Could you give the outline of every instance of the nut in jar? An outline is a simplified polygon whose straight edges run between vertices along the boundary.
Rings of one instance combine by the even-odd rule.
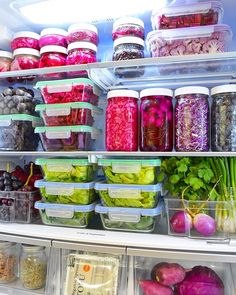
[[[0,244],[0,283],[8,283],[13,281],[17,279],[17,275],[18,255],[17,254],[16,244],[14,243],[1,241]]]

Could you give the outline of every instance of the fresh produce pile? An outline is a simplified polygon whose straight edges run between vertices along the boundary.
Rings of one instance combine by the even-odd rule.
[[[210,268],[205,266],[195,266],[191,269],[186,270],[180,265],[176,263],[169,263],[163,262],[154,266],[150,275],[152,280],[142,280],[138,282],[142,290],[144,295],[211,295],[224,295],[224,285],[221,279],[217,274],[217,273]]]

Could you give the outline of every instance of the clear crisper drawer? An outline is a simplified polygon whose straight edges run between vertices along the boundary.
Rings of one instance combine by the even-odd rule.
[[[61,295],[75,295],[79,294],[88,295],[126,295],[127,275],[127,258],[121,255],[117,255],[96,253],[78,251],[62,250],[62,260]]]
[[[168,295],[183,295],[187,294],[192,295],[235,295],[236,290],[233,282],[234,278],[232,275],[231,265],[228,263],[224,263],[201,261],[192,261],[161,259],[150,257],[136,257],[133,258],[133,272],[134,270],[133,285],[130,286],[133,290],[132,294],[137,295],[167,294]]]

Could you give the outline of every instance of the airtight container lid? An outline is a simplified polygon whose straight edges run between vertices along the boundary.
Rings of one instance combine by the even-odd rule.
[[[17,38],[26,37],[26,38],[30,38],[34,39],[39,40],[40,36],[40,35],[34,32],[28,31],[22,31],[15,33],[13,36],[13,40]]]
[[[227,85],[223,85],[215,87],[211,89],[211,94],[212,96],[218,94],[229,93],[236,92],[236,84],[231,84]]]
[[[97,182],[95,185],[95,189],[99,191],[109,190],[110,191],[117,191],[120,193],[124,191],[124,193],[128,192],[127,193],[128,196],[124,198],[129,198],[129,195],[130,191],[141,193],[139,192],[157,192],[161,191],[162,187],[163,186],[159,183],[160,184],[151,185],[147,185],[125,184],[109,184],[104,181],[100,182]],[[133,198],[136,196],[132,196]]]
[[[5,248],[12,247],[10,246],[14,246],[17,244],[13,242],[4,241],[0,241],[0,249]]]
[[[129,167],[136,166],[145,167],[156,166],[160,166],[161,164],[161,160],[159,159],[124,159],[99,159],[98,161],[98,165],[103,166],[121,166],[125,169]]]
[[[40,52],[38,50],[30,48],[19,48],[13,51],[13,55],[14,57],[18,55],[32,55],[38,57],[40,57]]]
[[[35,181],[35,187],[40,188],[50,188],[51,193],[46,192],[51,195],[54,191],[57,195],[59,194],[63,194],[63,195],[65,194],[60,192],[62,191],[66,191],[64,192],[70,191],[74,192],[74,189],[93,189],[95,185],[95,182],[83,183],[73,183],[55,182],[50,182],[43,180],[39,180]]]
[[[185,87],[177,88],[175,91],[175,95],[176,97],[181,95],[196,94],[201,94],[209,96],[210,92],[208,88],[199,86],[187,86],[189,87]]]
[[[68,46],[68,53],[70,50],[77,49],[89,49],[95,52],[97,52],[97,46],[90,42],[72,42],[74,43],[70,43]]]
[[[51,52],[54,53],[58,53],[67,54],[67,49],[65,47],[56,45],[48,45],[46,46],[45,46],[40,49],[40,53],[41,55],[45,53]]]
[[[0,54],[0,58],[6,58],[13,59],[13,54],[12,53],[7,51],[2,51],[1,49]]]
[[[82,125],[78,126],[64,126],[48,127],[42,126],[44,127],[38,127],[35,129],[35,133],[39,133],[40,134],[44,133],[47,139],[67,139],[71,137],[71,133],[73,132],[78,133],[91,133],[91,138],[93,139],[97,139],[101,133],[101,130],[94,127],[92,127],[85,125]]]
[[[107,99],[115,97],[126,97],[137,98],[138,100],[139,96],[139,93],[137,91],[129,90],[112,90],[107,93]]]
[[[67,35],[67,31],[63,30],[64,29],[54,28],[45,28],[47,29],[43,29],[40,34],[41,38],[42,36],[51,35],[61,35],[66,37]]]
[[[145,89],[140,92],[140,98],[148,96],[166,96],[173,97],[174,92],[173,91],[173,90],[165,88],[147,88],[149,89]]]
[[[23,114],[11,114],[9,115],[0,115],[0,127],[5,127],[10,126],[13,121],[28,121],[32,122],[33,127],[34,126],[39,126],[43,124],[42,119],[34,116]]]
[[[45,249],[45,247],[43,246],[34,245],[22,244],[22,247],[23,251],[32,253],[34,252],[41,251]]]
[[[97,34],[98,34],[98,30],[97,30],[96,26],[93,25],[88,23],[78,23],[76,24],[72,24],[68,29],[68,33],[70,33],[82,30],[86,30],[91,31]]]
[[[43,166],[46,165],[49,170],[49,172],[51,168],[53,172],[56,168],[57,169],[61,167],[62,171],[64,172],[68,170],[69,172],[72,168],[72,166],[86,166],[91,165],[93,164],[89,163],[88,159],[77,159],[59,158],[51,158],[53,159],[47,158],[39,158],[34,162],[38,165],[39,165]],[[59,170],[57,170],[55,171],[60,172],[60,168]]]
[[[117,19],[113,24],[113,29],[115,29],[120,26],[128,24],[137,25],[142,27],[143,29],[144,27],[144,23],[141,19],[133,17],[124,17]]]
[[[94,211],[96,203],[93,203],[89,205],[73,205],[59,204],[49,203],[45,203],[41,201],[37,201],[35,204],[35,208],[41,210],[46,210],[47,215],[51,217],[57,217],[72,218],[73,216],[74,215],[70,216],[69,217],[70,213],[77,212],[81,212],[85,213]]]
[[[115,40],[113,44],[114,49],[115,47],[120,45],[123,44],[136,44],[142,46],[143,48],[145,44],[143,39],[138,37],[134,37],[127,36],[125,37],[121,37]]]

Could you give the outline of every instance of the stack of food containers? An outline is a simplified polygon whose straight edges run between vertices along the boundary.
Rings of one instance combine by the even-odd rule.
[[[162,162],[158,159],[155,160],[151,159],[147,160],[143,159],[136,160],[112,159],[99,159],[98,165],[102,166],[107,182],[97,182],[95,185],[95,189],[99,194],[101,201],[101,203],[95,207],[95,211],[100,214],[104,229],[131,231],[142,232],[150,232],[154,230],[156,223],[160,216],[162,211],[162,203],[159,197],[159,193],[161,190],[161,184],[156,184],[157,169]]]
[[[94,180],[96,176],[96,166],[88,162],[88,159],[72,159],[64,158],[53,159],[41,158],[36,160],[36,164],[41,165],[44,175],[44,180],[36,181],[35,186],[39,188],[44,201],[35,203],[35,208],[39,209],[42,220],[44,224],[62,226],[87,227],[88,223],[92,216],[95,206],[94,202],[96,198],[94,187]]]
[[[36,106],[36,110],[40,112],[40,114],[44,121],[45,126],[40,128],[36,128],[35,132],[40,134],[43,144],[45,150],[50,151],[63,151],[90,150],[94,139],[98,138],[100,134],[100,130],[91,126],[94,124],[94,116],[97,114],[102,114],[102,110],[96,106],[100,92],[98,88],[88,79],[79,78],[73,79],[38,82],[36,88],[40,89],[43,97],[46,104]]]

